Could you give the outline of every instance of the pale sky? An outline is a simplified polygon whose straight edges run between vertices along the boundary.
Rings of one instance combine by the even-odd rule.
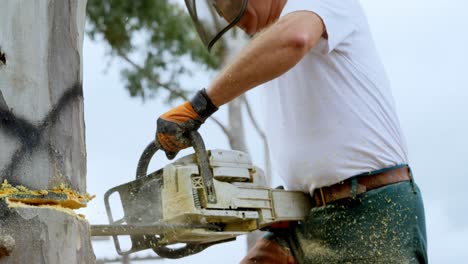
[[[398,0],[388,1],[360,0],[367,13],[376,44],[393,86],[393,91],[402,127],[406,136],[411,164],[415,174],[415,178],[423,193],[426,211],[430,263],[461,263],[468,258],[468,203],[465,195],[468,182],[468,128],[468,73],[466,63],[468,59],[468,21],[466,15],[468,4],[465,0],[416,0],[408,1]],[[84,79],[86,135],[88,159],[88,192],[98,195],[96,199],[83,211],[92,224],[105,223],[107,218],[103,206],[103,194],[108,188],[133,180],[139,154],[149,141],[153,139],[157,117],[170,108],[157,100],[142,103],[140,99],[132,99],[124,89],[119,70],[124,64],[117,60],[111,61],[104,55],[108,48],[102,43],[93,43],[86,37],[84,47]],[[177,261],[170,260],[158,261],[164,263],[217,263],[221,260],[226,264],[237,263],[245,253],[244,239],[240,237],[239,241],[213,247],[195,256]],[[208,148],[227,148],[227,141],[217,127],[208,122],[201,130]],[[263,157],[257,146],[258,139],[251,127],[247,127],[248,142],[251,148],[254,164],[263,167]],[[109,242],[95,242],[95,254],[99,257],[116,255],[113,243]],[[192,88],[201,88],[209,83],[208,76],[195,76],[191,82]],[[259,92],[254,90],[248,93],[252,102],[260,102]],[[157,157],[153,168],[157,168],[166,162],[162,155]],[[254,107],[260,120],[264,115],[259,107]],[[221,110],[217,115],[221,119],[225,118],[225,111]]]

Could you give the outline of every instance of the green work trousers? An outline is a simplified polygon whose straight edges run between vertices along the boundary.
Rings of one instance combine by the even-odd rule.
[[[276,231],[265,236],[265,238],[272,240],[289,249],[297,263],[423,263],[427,263],[426,236],[424,209],[419,189],[415,183],[409,181],[389,185],[360,194],[355,197],[340,200],[322,207],[314,207],[306,219],[287,231]]]

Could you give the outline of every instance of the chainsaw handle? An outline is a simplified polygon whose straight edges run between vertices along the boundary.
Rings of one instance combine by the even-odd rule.
[[[156,248],[153,248],[153,251],[159,256],[163,258],[173,259],[177,259],[181,258],[198,253],[202,251],[207,248],[214,244],[206,244],[208,245],[200,244],[187,244],[187,245],[181,248],[175,249],[164,246]]]
[[[164,246],[153,248],[153,251],[159,256],[163,258],[173,259],[177,259],[198,253],[202,251],[211,246],[226,242],[234,241],[236,240],[235,236],[234,238],[231,238],[224,240],[212,242],[200,244],[194,243],[190,243],[181,248],[171,248],[167,246]]]
[[[138,162],[136,175],[136,179],[142,178],[147,176],[147,172],[149,164],[152,158],[157,151],[161,149],[160,143],[156,141],[152,141],[144,150],[140,157],[139,161]]]
[[[200,134],[196,131],[192,131],[189,136],[191,144],[195,151],[196,155],[197,163],[199,168],[199,172],[203,179],[205,192],[207,196],[208,203],[216,203],[216,195],[214,190],[213,175],[209,165],[208,155],[205,146],[204,142]],[[149,163],[154,155],[157,151],[162,149],[161,145],[157,141],[153,141],[147,146],[140,157],[137,167],[136,179],[142,178],[147,176]]]

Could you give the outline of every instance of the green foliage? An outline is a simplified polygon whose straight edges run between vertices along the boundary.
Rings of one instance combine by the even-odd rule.
[[[110,45],[112,57],[118,56],[129,62],[128,67],[121,71],[131,96],[139,96],[143,98],[154,95],[162,88],[175,91],[177,93],[170,93],[168,101],[188,92],[181,88],[179,81],[181,75],[191,73],[188,61],[200,64],[206,69],[216,69],[219,65],[219,56],[213,56],[208,53],[196,34],[195,29],[187,13],[179,4],[166,0],[88,0],[87,9],[87,33],[93,40],[100,36]]]

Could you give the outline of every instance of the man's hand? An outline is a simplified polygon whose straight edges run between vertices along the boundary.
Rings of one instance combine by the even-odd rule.
[[[165,152],[168,159],[173,159],[179,151],[190,146],[190,141],[189,136],[190,132],[195,131],[203,124],[206,119],[218,109],[212,102],[206,93],[205,89],[201,89],[190,101],[176,107],[160,116],[157,121],[156,141],[159,142],[162,148]]]

